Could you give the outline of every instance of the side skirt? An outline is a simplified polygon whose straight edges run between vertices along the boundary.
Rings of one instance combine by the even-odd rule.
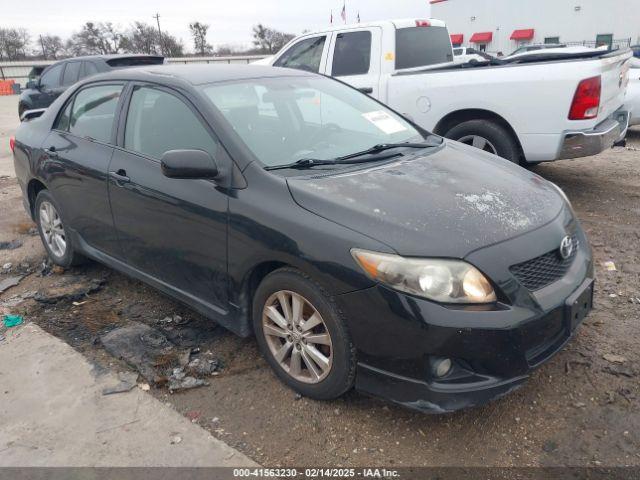
[[[248,337],[252,335],[252,330],[246,322],[242,322],[239,317],[239,312],[226,310],[207,302],[184,291],[176,288],[157,278],[147,274],[87,244],[77,232],[73,232],[74,242],[82,254],[128,276],[141,281],[153,287],[174,299],[182,303],[241,337]],[[234,304],[229,304],[232,309],[237,310]]]

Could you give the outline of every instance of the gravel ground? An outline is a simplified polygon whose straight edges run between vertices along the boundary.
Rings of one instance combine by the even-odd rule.
[[[144,285],[94,263],[71,271],[55,270],[49,277],[38,274],[45,254],[22,207],[16,179],[0,176],[0,241],[22,240],[21,248],[0,251],[0,265],[11,261],[13,271],[0,274],[0,282],[19,271],[27,273],[19,285],[0,294],[0,302],[31,291],[69,288],[66,282],[105,277],[106,285],[76,306],[69,300],[51,306],[29,299],[3,309],[20,314],[65,340],[95,362],[120,371],[126,367],[103,350],[97,337],[115,327],[138,321],[186,338],[197,334],[201,355],[220,359],[223,367],[219,375],[208,378],[209,386],[171,395],[166,388],[153,388],[155,395],[263,465],[385,466],[535,466],[640,465],[640,351],[638,347],[640,320],[640,129],[629,132],[629,147],[612,150],[592,158],[536,166],[536,173],[559,184],[568,194],[594,248],[597,276],[596,307],[575,338],[559,355],[533,374],[524,389],[484,407],[445,415],[431,416],[409,411],[352,392],[335,402],[318,402],[298,397],[279,382],[258,354],[254,339],[239,339]],[[0,127],[0,172],[7,171],[6,137],[10,129]],[[169,327],[161,319],[177,314],[183,318],[181,326]],[[13,104],[0,101],[0,115]],[[614,262],[616,271],[608,271],[604,262]]]

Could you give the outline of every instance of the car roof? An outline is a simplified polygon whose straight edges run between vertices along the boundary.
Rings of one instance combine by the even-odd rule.
[[[82,60],[102,60],[107,61],[116,59],[127,58],[152,58],[161,57],[161,55],[137,54],[102,54],[98,55],[89,55],[73,57],[64,59],[57,63]]]
[[[121,80],[159,82],[170,84],[184,82],[194,85],[201,85],[227,81],[262,78],[272,78],[288,76],[307,76],[312,77],[317,75],[313,73],[297,70],[267,66],[241,64],[237,65],[229,64],[218,65],[206,64],[185,65],[175,64],[135,67],[124,69],[115,70],[89,77],[90,82],[105,80]]]

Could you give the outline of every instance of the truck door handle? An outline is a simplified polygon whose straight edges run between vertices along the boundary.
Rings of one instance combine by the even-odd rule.
[[[55,146],[52,146],[47,149],[46,147],[44,150],[44,151],[48,157],[52,159],[56,159],[58,158],[58,154],[56,150]]]
[[[127,175],[125,170],[121,169],[120,169],[116,171],[109,172],[109,176],[114,180],[117,185],[121,186],[122,184],[129,183],[130,179]]]
[[[372,94],[373,92],[373,88],[371,87],[362,87],[357,89],[359,90],[359,91],[366,94]]]

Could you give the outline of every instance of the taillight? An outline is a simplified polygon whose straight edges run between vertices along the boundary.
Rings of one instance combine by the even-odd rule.
[[[430,27],[431,25],[431,23],[427,20],[416,20],[416,22],[415,22],[417,27]]]
[[[596,118],[599,110],[601,94],[601,77],[597,76],[580,81],[576,90],[569,114],[569,120],[583,120]]]
[[[15,146],[15,139],[14,137],[10,137],[9,142],[9,146],[12,152],[14,152]]]

